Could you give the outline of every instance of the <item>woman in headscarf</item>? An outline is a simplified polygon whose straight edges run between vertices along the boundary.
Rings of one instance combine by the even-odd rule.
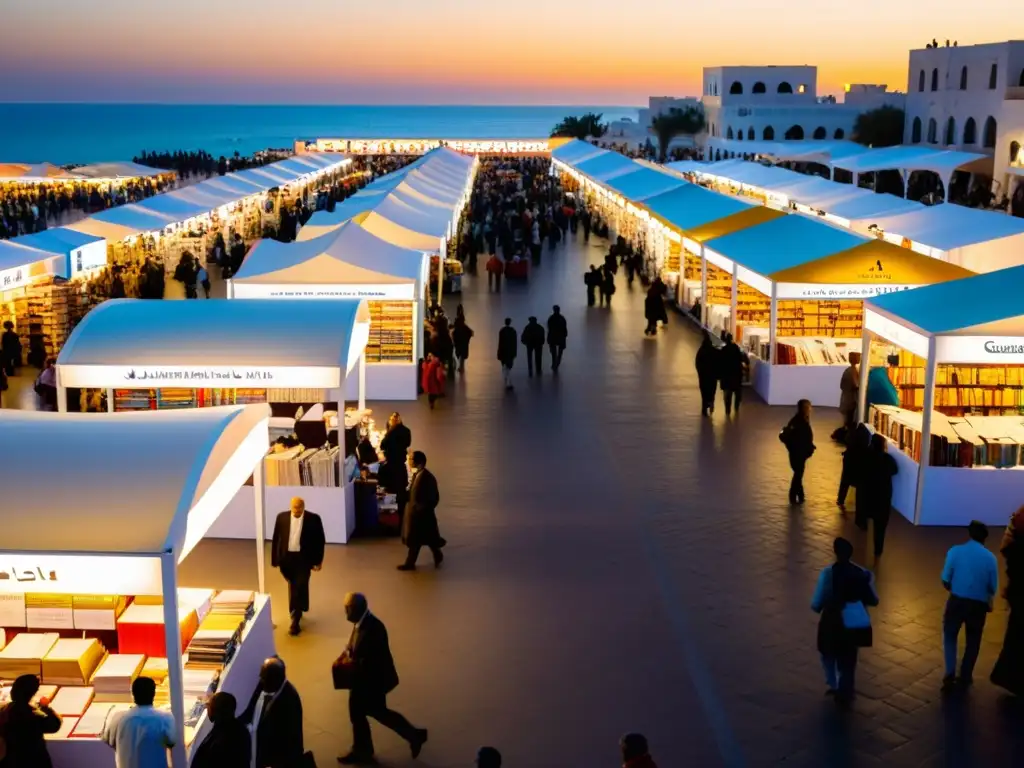
[[[1002,541],[1001,551],[1005,559],[1007,580],[1004,595],[1010,607],[1002,650],[990,678],[991,682],[1018,696],[1024,695],[1024,506],[1012,516]]]

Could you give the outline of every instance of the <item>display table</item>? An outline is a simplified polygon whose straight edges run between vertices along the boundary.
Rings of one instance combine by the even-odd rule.
[[[801,399],[809,399],[814,406],[829,407],[838,407],[840,403],[840,383],[843,373],[849,366],[845,365],[772,365],[751,355],[750,362],[752,384],[755,390],[768,405],[795,405]]]

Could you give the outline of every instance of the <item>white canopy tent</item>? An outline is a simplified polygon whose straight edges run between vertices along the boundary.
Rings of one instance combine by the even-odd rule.
[[[426,252],[399,247],[374,235],[354,221],[349,221],[332,232],[310,240],[286,244],[264,239],[254,247],[229,286],[229,296],[244,299],[325,299],[358,298],[376,302],[411,302],[411,358],[407,362],[378,360],[360,366],[359,391],[363,397],[385,400],[410,400],[416,397],[417,361],[422,354],[420,348],[429,270],[429,258]],[[377,349],[383,343],[384,331],[371,323],[369,335]]]
[[[255,519],[260,532],[264,521],[262,462],[268,441],[269,407],[256,405],[178,412],[108,415],[39,413],[14,410],[0,410],[0,430],[15,449],[0,464],[0,481],[6,498],[0,514],[4,535],[0,549],[5,567],[33,573],[33,580],[0,580],[0,593],[162,596],[171,708],[178,738],[171,754],[171,768],[186,768],[185,709],[176,568],[203,537],[242,484],[253,474],[256,486]],[[256,684],[259,661],[274,649],[268,602],[261,598],[258,613],[234,659],[221,675],[220,690],[246,695]],[[113,766],[113,753],[99,740],[62,739],[47,742],[56,763],[66,765]],[[256,548],[258,591],[265,592],[263,535]],[[209,726],[204,720],[196,731],[196,744]]]
[[[938,175],[943,184],[946,201],[949,200],[952,176],[957,170],[991,173],[993,159],[989,156],[966,152],[943,150],[917,145],[900,145],[871,150],[841,158],[833,158],[830,162],[831,167],[845,170],[853,173],[853,184],[857,185],[860,173],[890,170],[898,170],[903,173],[905,190],[910,173],[917,171],[929,171]]]

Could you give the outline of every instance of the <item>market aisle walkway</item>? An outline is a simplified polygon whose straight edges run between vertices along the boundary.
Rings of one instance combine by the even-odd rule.
[[[859,560],[875,567],[862,535],[833,506],[840,452],[826,439],[838,416],[824,409],[815,413],[819,450],[808,468],[806,508],[792,511],[785,502],[789,468],[776,435],[790,411],[746,402],[738,419],[701,419],[692,364],[698,336],[680,316],[655,340],[644,339],[640,284],[628,291],[621,273],[613,310],[587,309],[581,273],[604,252],[596,245],[573,244],[550,255],[531,281],[488,296],[484,281],[468,279],[463,302],[475,334],[466,374],[435,413],[421,403],[399,406],[441,484],[441,527],[450,544],[442,572],[397,573],[403,550],[392,540],[331,548],[324,570],[313,579],[313,607],[306,633],[293,640],[279,630],[279,649],[305,701],[307,736],[321,766],[350,745],[345,695],[330,690],[328,668],[350,635],[340,607],[344,591],[361,590],[389,628],[402,682],[390,702],[432,733],[420,763],[428,767],[468,766],[481,743],[499,746],[512,766],[567,768],[616,765],[616,739],[630,729],[645,732],[661,766],[1007,766],[1024,757],[1022,715],[985,682],[1006,625],[1002,607],[990,620],[976,688],[967,700],[941,700],[940,620],[944,594],[938,578],[945,549],[962,538],[959,531],[916,530],[896,519],[878,575],[882,604],[875,614],[877,645],[863,655],[855,711],[841,719],[825,697],[814,643],[816,619],[807,607],[818,570],[830,561],[832,537],[842,532],[857,543]],[[516,393],[505,395],[495,354],[497,330],[507,314],[519,330],[531,313],[544,320],[558,302],[569,322],[569,341],[561,376],[529,380],[522,356],[516,365]],[[185,565],[186,584],[252,585],[254,566],[250,545],[205,541]],[[379,756],[389,765],[411,765],[403,743],[376,727]],[[284,585],[274,573],[270,580],[282,630]]]

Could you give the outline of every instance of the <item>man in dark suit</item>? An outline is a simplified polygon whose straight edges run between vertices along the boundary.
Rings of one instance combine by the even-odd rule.
[[[213,726],[205,738],[194,750],[191,760],[191,768],[251,768],[251,740],[249,732],[236,716],[236,699],[232,694],[221,691],[213,695],[208,701],[206,707],[207,715]]]
[[[278,567],[288,584],[291,623],[289,634],[296,635],[300,633],[300,621],[303,613],[309,611],[309,583],[311,571],[319,571],[322,566],[325,548],[325,536],[321,518],[316,514],[305,510],[304,500],[297,497],[291,500],[290,511],[281,512],[276,518],[272,543],[272,567]]]
[[[429,547],[433,555],[435,567],[440,567],[444,559],[442,548],[446,542],[440,535],[436,514],[436,508],[439,503],[439,492],[436,478],[426,467],[426,455],[420,451],[413,451],[411,462],[414,474],[409,488],[407,501],[402,522],[402,541],[409,548],[405,563],[398,566],[398,570],[405,571],[414,570],[422,546]]]
[[[504,327],[499,331],[498,340],[497,358],[501,364],[506,391],[513,390],[511,375],[512,368],[514,364],[518,349],[518,341],[516,332],[512,325],[512,318],[505,318]]]
[[[383,623],[369,612],[367,600],[363,595],[351,593],[345,596],[345,616],[355,627],[342,657],[351,670],[349,702],[349,709],[353,732],[353,746],[350,753],[337,759],[343,765],[370,765],[375,763],[373,742],[368,717],[393,730],[409,743],[413,759],[417,758],[428,738],[428,730],[415,728],[404,716],[387,708],[386,697],[398,685],[399,679],[389,647],[387,631]]]
[[[255,768],[291,768],[299,765],[304,753],[302,702],[296,690],[286,678],[285,662],[278,658],[268,658],[260,669],[260,682],[240,720],[243,725],[250,726],[255,733]]]
[[[556,374],[561,363],[562,355],[566,347],[567,333],[567,324],[565,318],[560,312],[560,306],[554,305],[552,313],[549,317],[547,323],[547,338],[551,356],[552,369]]]

